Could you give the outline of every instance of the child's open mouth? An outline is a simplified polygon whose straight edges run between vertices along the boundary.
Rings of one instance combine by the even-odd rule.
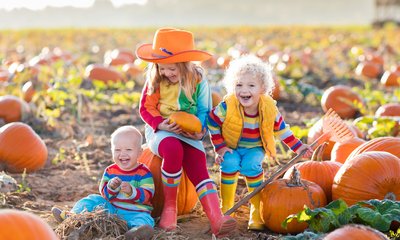
[[[242,99],[245,100],[245,101],[250,99],[252,97],[250,96],[241,96]]]
[[[125,164],[129,163],[129,159],[125,159],[125,160],[120,159],[121,164]]]

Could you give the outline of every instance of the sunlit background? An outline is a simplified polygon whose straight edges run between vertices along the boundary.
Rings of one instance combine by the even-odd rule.
[[[171,25],[178,26],[208,26],[269,25],[369,25],[380,15],[392,15],[400,17],[400,7],[390,8],[391,12],[380,11],[376,5],[377,0],[273,0],[251,0],[247,1],[237,0],[204,0],[200,1],[184,0],[72,0],[68,1],[52,0],[0,0],[0,29],[49,28],[72,27],[80,28],[91,27],[142,27]]]

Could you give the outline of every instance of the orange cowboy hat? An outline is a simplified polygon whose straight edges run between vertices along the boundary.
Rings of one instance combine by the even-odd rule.
[[[202,51],[194,49],[194,38],[192,33],[188,31],[185,31],[173,28],[163,28],[156,31],[154,39],[152,44],[146,44],[142,45],[136,50],[136,54],[138,58],[144,61],[156,63],[173,63],[195,61],[203,61],[207,60],[211,58],[212,54]]]

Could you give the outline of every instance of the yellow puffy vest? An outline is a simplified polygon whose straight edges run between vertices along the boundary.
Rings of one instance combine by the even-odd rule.
[[[242,134],[244,122],[244,112],[242,107],[239,102],[236,98],[234,94],[230,94],[232,95],[225,96],[224,100],[227,105],[226,116],[224,121],[222,125],[222,135],[226,144],[229,148],[236,149],[239,141]],[[274,135],[273,131],[274,125],[274,121],[277,115],[278,111],[277,112],[275,101],[269,96],[262,95],[260,98],[259,103],[260,128],[260,132],[263,146],[270,160],[273,161],[276,159],[276,152]]]

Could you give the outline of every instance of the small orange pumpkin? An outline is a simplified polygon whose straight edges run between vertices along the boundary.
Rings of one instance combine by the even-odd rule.
[[[359,111],[358,107],[354,106],[354,102],[360,103],[364,106],[364,100],[355,92],[349,87],[344,85],[337,85],[331,87],[324,92],[321,99],[321,105],[322,109],[326,112],[331,108],[342,118],[354,118]]]
[[[295,219],[287,224],[287,230],[280,225],[289,215],[296,214],[302,210],[304,210],[304,205],[312,209],[323,207],[327,205],[325,194],[321,187],[317,184],[306,180],[301,180],[301,175],[294,167],[291,179],[280,179],[270,182],[261,192],[260,211],[261,219],[263,222],[271,231],[283,233],[298,233],[304,231],[308,226],[306,222],[300,223]]]
[[[380,81],[382,85],[387,86],[399,86],[400,84],[400,71],[395,71],[393,72],[389,71],[385,71],[383,75],[382,76]]]
[[[116,82],[123,80],[125,80],[121,74],[112,68],[111,67],[107,67],[101,64],[99,64],[93,63],[95,64],[91,64],[86,67],[84,75],[88,78],[92,80],[97,80],[105,82],[109,81]]]
[[[163,159],[152,153],[145,143],[143,146],[143,152],[142,156],[137,161],[144,164],[149,168],[152,173],[155,187],[155,192],[153,197],[151,201],[153,208],[151,215],[154,218],[161,216],[164,204],[164,199],[163,186],[161,172],[161,168]],[[195,188],[186,175],[185,171],[182,171],[181,182],[179,186],[178,194],[177,199],[177,215],[189,214],[197,202],[198,198]]]
[[[280,84],[277,76],[274,73],[273,78],[275,85],[275,87],[272,93],[272,96],[274,100],[278,101],[280,97]]]
[[[360,62],[356,68],[355,73],[360,76],[364,76],[370,78],[377,78],[381,72],[380,65],[375,62],[366,60],[361,62]]]
[[[355,205],[359,201],[368,201],[372,199],[384,200],[388,198],[392,200],[400,199],[400,159],[394,155],[390,153],[382,151],[372,151],[368,152],[365,152],[348,159],[335,176],[332,188],[332,200],[342,199],[349,206]]]
[[[36,90],[35,90],[33,85],[31,81],[29,81],[25,83],[22,88],[22,91],[24,95],[24,100],[28,103],[29,103],[36,92]]]
[[[198,117],[196,115],[189,113],[181,111],[178,111],[173,113],[167,118],[170,120],[169,123],[170,124],[174,122],[178,124],[182,130],[182,131],[187,132],[193,134],[196,132],[199,133],[202,131],[202,124]]]
[[[22,121],[26,119],[30,113],[30,106],[25,101],[20,99],[19,97],[11,95],[3,95],[5,96],[0,96],[0,118],[3,118],[6,123],[21,121],[22,120]],[[23,108],[21,108],[21,101],[22,103]],[[22,115],[24,116],[24,119],[22,119]]]
[[[350,140],[340,143],[339,142],[335,143],[333,148],[331,152],[331,161],[339,162],[343,164],[344,164],[349,155],[353,152],[352,151],[356,149],[357,147],[366,142],[365,140],[358,137],[355,137]]]
[[[18,240],[22,239],[39,240],[57,240],[59,239],[51,227],[46,222],[36,215],[31,213],[17,210],[11,210],[8,209],[4,210],[0,210],[0,240]]]
[[[381,232],[373,228],[364,225],[348,224],[336,229],[328,234],[322,239],[327,240],[342,240],[346,239],[357,240],[389,240],[389,238]]]
[[[223,101],[223,98],[220,93],[214,90],[211,90],[212,101],[212,105],[214,109],[217,105],[218,106],[219,103]]]
[[[400,104],[398,103],[387,103],[389,104],[385,104],[379,107],[375,113],[376,118],[377,117],[388,116],[400,116]]]
[[[37,135],[29,125],[19,122],[14,122],[7,124],[0,128],[0,160],[5,164],[8,171],[12,173],[22,173],[25,167],[27,172],[33,172],[42,168],[47,160],[47,154],[48,154],[46,146],[42,139]]]
[[[309,161],[301,162],[296,164],[292,167],[287,170],[283,177],[285,179],[289,179],[295,166],[301,174],[303,180],[307,180],[315,183],[319,185],[323,190],[326,196],[327,202],[331,202],[332,198],[332,186],[333,180],[336,174],[342,165],[342,163],[329,161],[322,161],[322,154],[324,150],[328,143],[324,143],[317,147],[317,148],[314,152],[311,160]]]

